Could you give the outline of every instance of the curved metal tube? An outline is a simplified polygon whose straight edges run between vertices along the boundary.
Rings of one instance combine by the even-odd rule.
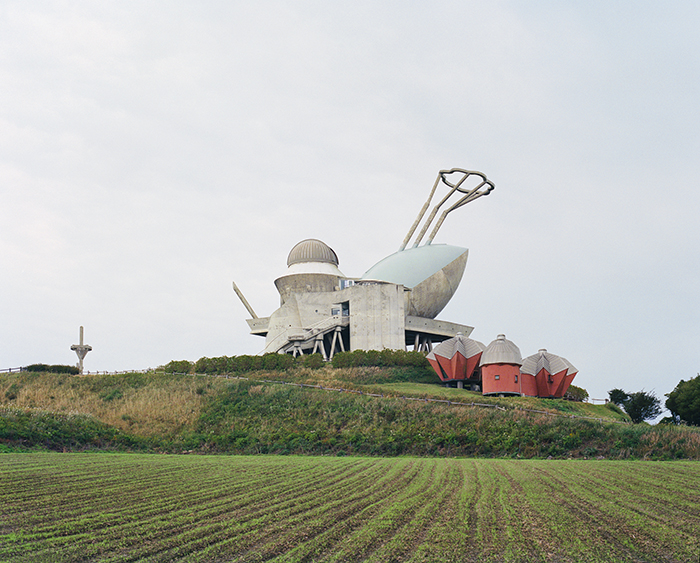
[[[439,171],[438,176],[426,201],[400,247],[399,251],[404,250],[424,216],[440,181],[451,188],[447,194],[432,210],[413,245],[413,249],[419,245],[442,205],[457,192],[465,194],[458,202],[443,212],[426,243],[427,245],[431,243],[448,214],[458,208],[483,195],[488,195],[495,187],[493,183],[487,179],[483,173],[457,168]],[[462,188],[463,183],[472,175],[480,177],[483,181],[471,189]],[[460,173],[464,175],[455,183],[450,182],[447,177],[454,173]],[[489,187],[484,191],[478,191],[485,186]]]

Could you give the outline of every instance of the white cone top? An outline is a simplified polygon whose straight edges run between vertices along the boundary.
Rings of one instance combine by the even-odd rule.
[[[438,356],[448,359],[452,359],[458,352],[466,358],[470,358],[479,354],[484,351],[485,347],[483,343],[477,341],[464,336],[460,331],[455,337],[445,340],[434,347],[427,357],[429,359],[433,359]]]
[[[564,358],[548,352],[546,349],[540,349],[537,353],[525,358],[522,363],[521,372],[529,374],[534,376],[544,368],[550,374],[556,374],[566,369],[566,375],[571,375],[579,372],[569,361]]]
[[[520,350],[512,341],[506,339],[505,334],[499,334],[497,338],[486,347],[480,361],[480,366],[491,364],[505,364],[522,365],[523,362]]]

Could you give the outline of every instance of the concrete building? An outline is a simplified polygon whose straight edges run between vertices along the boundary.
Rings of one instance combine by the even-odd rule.
[[[266,337],[263,353],[290,353],[294,355],[319,352],[328,360],[338,351],[396,349],[414,348],[428,350],[433,343],[453,336],[459,332],[470,333],[474,328],[415,314],[427,310],[429,314],[437,314],[449,300],[453,290],[441,268],[431,276],[419,279],[414,299],[413,288],[374,275],[371,268],[362,278],[348,278],[339,269],[339,261],[335,252],[323,242],[315,239],[307,239],[294,246],[288,256],[286,273],[274,281],[280,296],[280,307],[268,317],[248,319],[252,334]],[[455,278],[453,260],[446,264],[456,288],[466,263],[463,252],[455,259],[463,263]],[[445,252],[442,245],[435,245],[437,252],[431,254],[443,259]],[[431,301],[427,287],[434,288],[436,297]],[[414,272],[412,280],[420,278]]]
[[[234,289],[252,316],[248,321],[252,334],[265,337],[264,353],[289,353],[295,355],[319,352],[328,360],[338,351],[396,349],[413,349],[428,353],[434,344],[460,333],[468,336],[474,327],[436,319],[455,293],[464,273],[468,256],[468,249],[444,244],[431,244],[447,215],[454,210],[492,191],[495,187],[482,173],[460,169],[440,171],[428,198],[398,251],[381,260],[359,277],[348,277],[340,271],[338,256],[328,245],[318,239],[307,239],[296,244],[289,253],[286,272],[274,282],[280,296],[280,307],[268,317],[258,318],[234,282]],[[447,186],[448,192],[432,209],[411,248],[406,248],[426,214],[439,184]],[[420,245],[439,210],[455,195],[460,198],[440,214],[425,244]]]
[[[252,317],[247,320],[252,334],[266,338],[263,353],[285,353],[295,355],[319,353],[328,361],[338,352],[358,350],[411,349],[425,353],[441,380],[480,390],[485,394],[512,394],[562,397],[577,371],[567,361],[543,351],[523,361],[518,347],[502,335],[487,346],[469,338],[474,327],[436,319],[455,293],[464,274],[469,252],[466,248],[444,244],[432,244],[436,234],[449,213],[492,191],[495,187],[482,173],[456,168],[439,172],[428,198],[397,251],[379,261],[359,277],[347,277],[339,268],[340,263],[336,251],[319,239],[306,239],[295,245],[288,255],[286,272],[274,281],[280,296],[280,307],[267,317],[259,318],[235,284],[234,289]],[[447,192],[425,217],[439,185],[447,186]],[[453,195],[459,198],[448,206]],[[433,229],[421,245],[431,225]],[[413,238],[422,221],[424,226]]]

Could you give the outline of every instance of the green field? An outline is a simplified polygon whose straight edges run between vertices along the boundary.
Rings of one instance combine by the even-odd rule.
[[[684,462],[578,461],[268,456],[179,456],[128,454],[72,454],[38,453],[0,455],[0,560],[7,562],[128,561],[567,561],[698,561],[700,554],[700,463]]]

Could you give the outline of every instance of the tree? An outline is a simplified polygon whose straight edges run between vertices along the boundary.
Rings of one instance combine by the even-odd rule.
[[[609,401],[618,406],[624,406],[624,403],[629,399],[629,395],[621,389],[616,388],[609,391]]]
[[[635,424],[640,423],[646,420],[654,418],[663,412],[660,405],[660,401],[653,393],[649,393],[642,391],[629,394],[627,399],[623,404],[623,408]]]
[[[667,399],[665,403],[666,408],[671,411],[674,421],[678,422],[682,421],[692,425],[700,426],[700,373],[696,377],[688,381],[681,380],[673,391],[666,395]]]

